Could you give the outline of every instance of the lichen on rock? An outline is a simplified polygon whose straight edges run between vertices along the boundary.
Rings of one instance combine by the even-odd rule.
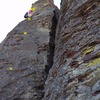
[[[27,20],[27,19],[18,24],[7,36],[0,46],[0,100],[100,100],[100,0],[61,0],[61,8],[59,12],[58,8],[54,5],[53,0],[39,0],[33,4],[32,3],[32,8],[35,8],[35,13],[31,18]]]
[[[55,51],[51,50],[55,48],[50,46],[54,46],[54,39],[58,18],[57,20],[56,14],[60,11],[55,7],[48,4],[47,0],[39,0],[32,5],[32,7],[35,7],[35,12],[31,18],[27,20],[27,19],[21,22],[9,33],[8,34],[6,38],[2,43],[0,46],[0,100],[40,100],[43,98],[44,92],[44,86],[47,75],[48,74],[45,69],[47,68],[49,72],[49,69],[52,67],[50,66],[45,66],[48,65],[48,58],[50,61],[48,54],[52,53]],[[50,62],[52,63],[52,59]],[[52,43],[51,41],[52,38]]]

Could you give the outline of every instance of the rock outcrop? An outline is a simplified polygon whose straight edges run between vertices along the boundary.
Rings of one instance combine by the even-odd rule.
[[[100,0],[61,0],[61,8],[60,13],[56,6],[55,7],[52,0],[40,0],[35,3],[31,6],[36,8],[36,11],[30,20],[26,20],[18,24],[8,35],[5,40],[1,43],[0,48],[0,100],[100,100]]]
[[[50,71],[46,82],[45,83],[45,95],[43,100],[100,100],[100,0],[62,0],[61,5],[61,14],[58,25],[57,30],[55,42],[55,49],[54,62],[53,66]]]
[[[52,65],[53,61],[52,60],[54,52],[54,46],[55,34],[57,23],[58,18],[57,20],[56,13],[57,15],[58,11],[57,7],[50,5],[48,1],[46,0],[40,0],[33,4],[32,3],[32,7],[35,7],[36,10],[34,14],[31,19],[27,20],[25,20],[17,25],[7,36],[0,46],[0,100],[41,100],[44,94],[44,84],[49,70]]]

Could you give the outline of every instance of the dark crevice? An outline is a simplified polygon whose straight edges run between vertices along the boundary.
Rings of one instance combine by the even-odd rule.
[[[52,19],[52,26],[51,26],[51,31],[49,32],[50,39],[49,39],[49,50],[48,50],[48,55],[47,55],[47,65],[45,65],[45,73],[46,73],[46,77],[45,82],[48,76],[49,72],[53,65],[54,62],[53,60],[54,60],[54,49],[55,49],[55,36],[56,36],[56,28],[57,28],[58,20],[59,19],[59,13],[57,11],[54,11],[54,15]],[[42,98],[44,98],[44,94],[45,94],[44,89],[43,89],[43,95],[42,95]],[[44,88],[44,87],[43,87]]]
[[[100,90],[96,91],[94,94],[93,92],[93,96],[97,96],[95,95],[100,94]]]
[[[50,38],[49,42],[50,40],[49,45],[49,49],[47,57],[47,65],[45,67],[45,71],[48,77],[49,70],[52,68],[54,55],[55,43],[55,37],[56,33],[57,23],[59,18],[59,14],[55,11],[54,10],[54,15],[52,19],[52,22],[51,31],[49,32]]]

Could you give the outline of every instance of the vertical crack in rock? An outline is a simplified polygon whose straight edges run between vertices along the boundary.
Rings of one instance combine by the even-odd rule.
[[[55,37],[56,33],[57,23],[59,18],[59,14],[55,11],[54,10],[54,15],[52,19],[52,23],[51,30],[49,33],[50,33],[49,36],[50,34],[49,47],[47,58],[47,65],[45,67],[45,71],[48,76],[48,74],[50,69],[52,68],[54,56],[55,42]]]
[[[27,20],[27,19],[18,24],[7,36],[0,46],[0,100],[40,100],[43,98],[44,94],[44,86],[47,75],[46,76],[45,71],[45,70],[47,70],[46,73],[48,73],[50,68],[51,67],[53,63],[54,49],[55,45],[54,47],[55,36],[57,23],[57,10],[59,10],[55,6],[50,4],[47,0],[39,0],[33,4],[31,6],[36,8],[36,10],[34,14],[31,18],[31,20]],[[49,68],[45,69],[45,64],[46,65],[48,65],[48,67]],[[12,68],[12,70],[9,69]],[[28,34],[23,34],[26,33]]]

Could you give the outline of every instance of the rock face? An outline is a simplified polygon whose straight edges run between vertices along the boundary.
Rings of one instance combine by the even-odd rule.
[[[42,0],[38,1],[34,4],[31,6],[36,8],[36,10],[34,14],[31,19],[32,20],[26,20],[18,24],[7,36],[0,46],[0,100],[41,100],[44,94],[43,89],[44,91],[44,83],[46,79],[48,71],[52,65],[53,60],[52,60],[54,52],[54,44],[55,34],[57,22],[58,18],[57,20],[56,13],[57,15],[58,11],[57,7],[55,7],[49,4],[50,3],[46,1],[48,0]]]
[[[52,0],[39,0],[31,6],[36,8],[36,10],[30,21],[29,19],[22,22],[11,31],[3,42],[0,46],[0,100],[100,100],[100,0],[62,0],[61,7],[60,18],[58,9],[54,5]],[[57,30],[56,28],[57,25]]]
[[[43,100],[100,100],[100,0],[62,0],[61,5],[61,14],[58,25],[57,30],[55,42],[55,49],[54,62],[53,66],[50,71],[46,82],[45,83],[45,94]]]

